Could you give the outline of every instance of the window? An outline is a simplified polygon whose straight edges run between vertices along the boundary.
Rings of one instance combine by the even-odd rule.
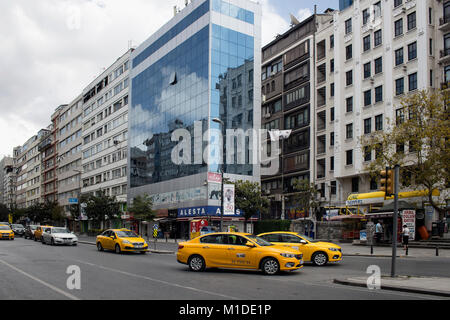
[[[355,193],[359,192],[359,177],[354,177],[356,178],[352,178],[352,192]]]
[[[371,36],[369,35],[363,38],[363,48],[364,52],[365,52],[371,49]]]
[[[395,62],[396,66],[403,64],[404,62],[403,48],[401,48],[395,51]]]
[[[334,35],[331,35],[330,38],[330,49],[333,49],[334,47]]]
[[[353,165],[353,150],[349,150],[347,151],[346,152],[346,165]]]
[[[330,109],[330,121],[335,121],[335,109],[334,107]]]
[[[408,60],[410,61],[417,58],[417,42],[415,42],[413,43],[408,45]]]
[[[378,131],[382,131],[383,129],[383,115],[379,115],[375,117],[375,130]]]
[[[353,97],[350,97],[346,99],[346,111],[347,113],[352,112],[353,112]]]
[[[335,66],[334,61],[334,59],[331,59],[330,62],[330,73],[334,73]]]
[[[345,34],[348,34],[352,32],[352,20],[351,18],[345,21]]]
[[[417,79],[417,73],[414,73],[408,76],[409,80],[409,91],[412,91],[417,90],[418,86]]]
[[[374,33],[374,47],[376,47],[382,44],[382,31],[381,29],[375,32]]]
[[[374,14],[375,18],[381,17],[381,1],[380,1],[374,4]]]
[[[347,46],[346,49],[346,60],[352,59],[352,44],[351,44]]]
[[[401,3],[404,1],[400,0],[394,0],[394,7],[397,7],[403,4]]]
[[[372,119],[370,118],[364,120],[364,134],[369,134],[371,133],[371,129]]]
[[[330,171],[334,171],[335,158],[334,156],[330,158]]]
[[[381,73],[383,71],[382,62],[382,57],[378,57],[380,58],[375,59],[375,74]]]
[[[395,21],[395,28],[394,26],[395,32],[395,37],[399,36],[403,34],[403,19],[398,19],[400,20]]]
[[[335,85],[336,84],[332,83],[330,85],[330,96],[333,97],[334,97],[335,93]]]
[[[346,139],[353,139],[353,124],[349,124],[347,125],[346,126]]]
[[[366,162],[370,162],[372,159],[372,153],[369,147],[367,146],[365,146],[364,149],[364,161]]]
[[[364,106],[368,106],[372,104],[371,94],[371,90],[368,90],[364,92]]]
[[[366,25],[369,20],[370,16],[369,9],[364,9],[362,13],[363,17],[363,25]]]
[[[416,28],[416,12],[413,12],[407,16],[407,27],[408,31],[412,30],[412,29]]]
[[[402,124],[403,122],[404,124],[405,118],[404,108],[400,108],[402,109],[397,109],[396,112],[396,124],[397,126]]]
[[[335,133],[333,132],[331,133],[330,134],[330,146],[334,146],[335,144]]]
[[[396,95],[400,95],[404,93],[404,78],[400,78],[395,81],[396,83]]]
[[[353,84],[353,71],[351,70],[347,72],[346,73],[346,85],[349,86]]]
[[[370,78],[371,76],[371,63],[369,62],[363,65],[365,66],[363,66],[364,72],[364,79]]]
[[[375,103],[377,103],[383,101],[383,87],[381,86],[375,88]]]

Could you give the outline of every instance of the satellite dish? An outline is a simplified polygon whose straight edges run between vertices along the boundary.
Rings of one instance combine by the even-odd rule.
[[[291,26],[294,26],[300,24],[300,23],[296,17],[292,14],[290,14],[291,24]]]

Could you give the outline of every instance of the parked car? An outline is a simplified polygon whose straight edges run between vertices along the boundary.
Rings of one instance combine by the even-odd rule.
[[[277,246],[270,243],[261,238],[249,234],[241,233],[212,233],[179,244],[177,255],[177,262],[188,265],[190,270],[196,272],[204,271],[207,268],[249,269],[260,270],[266,275],[274,275],[281,271],[294,271],[303,267],[303,256],[301,252],[292,248]]]
[[[16,236],[24,237],[25,230],[24,226],[21,224],[13,224],[12,223],[11,228]]]
[[[41,241],[42,233],[43,235],[43,230],[46,228],[50,228],[53,226],[37,226],[37,227],[34,233],[34,241]]]
[[[42,232],[41,240],[43,244],[60,245],[71,245],[76,246],[78,243],[78,238],[66,228],[62,227],[49,227],[45,228],[43,234]]]
[[[289,232],[282,231],[278,232],[272,232],[260,234],[258,236],[276,245],[288,247],[302,251],[305,262],[311,262],[317,266],[323,266],[330,262],[340,262],[342,259],[342,248],[335,244],[327,242],[319,242],[294,232]]]
[[[5,240],[14,240],[14,233],[9,226],[10,225],[0,224],[0,239]]]
[[[97,236],[96,242],[98,251],[110,250],[114,250],[118,254],[125,252],[139,252],[142,254],[148,253],[149,249],[147,242],[141,237],[132,231],[127,229],[111,229],[105,231],[100,235]]]
[[[0,222],[0,225],[5,225],[10,227],[12,225],[8,222]]]
[[[34,225],[29,225],[25,227],[24,238],[27,239],[33,240],[34,238],[34,233],[36,230],[38,226]]]

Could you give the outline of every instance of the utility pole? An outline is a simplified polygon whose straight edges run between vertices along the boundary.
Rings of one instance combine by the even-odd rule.
[[[397,246],[398,224],[398,205],[399,183],[399,178],[400,166],[396,164],[394,171],[394,203],[393,226],[393,232],[392,255],[391,277],[396,277],[396,258]]]

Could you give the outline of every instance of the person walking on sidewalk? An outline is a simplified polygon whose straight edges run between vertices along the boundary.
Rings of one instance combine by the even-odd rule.
[[[405,251],[408,248],[410,232],[409,227],[408,229],[407,225],[404,225],[402,231],[402,237],[404,249]]]
[[[383,232],[383,228],[380,222],[378,220],[378,224],[377,222],[375,229],[376,239],[376,243],[379,244],[381,243],[381,240]]]

